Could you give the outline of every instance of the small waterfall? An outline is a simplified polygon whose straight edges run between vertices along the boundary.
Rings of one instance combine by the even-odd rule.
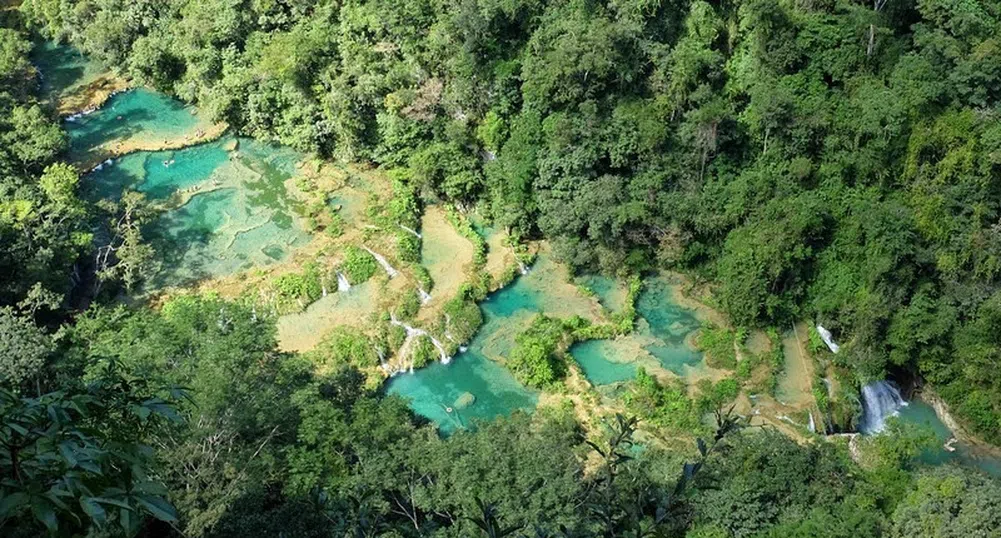
[[[402,224],[398,224],[399,227],[404,230],[409,232],[415,236],[419,239],[423,238],[422,237],[420,233],[413,229],[409,227]]]
[[[838,353],[840,346],[833,341],[832,334],[825,328],[818,324],[816,327],[818,332],[825,343],[828,346],[832,353]]]
[[[814,417],[812,413],[810,411],[809,418],[808,428],[810,432],[816,432],[816,425]]]
[[[113,159],[109,158],[99,163],[95,166],[90,169],[87,173],[96,172],[100,171],[106,167],[110,166],[114,163]]]
[[[885,426],[885,422],[888,417],[897,415],[900,408],[908,405],[902,397],[898,388],[890,381],[881,380],[865,385],[862,390],[862,415],[859,427],[859,431],[866,434],[873,434],[882,431]]]
[[[404,328],[406,332],[406,339],[401,349],[404,349],[409,341],[416,337],[423,336],[428,337],[434,346],[439,351],[440,357],[441,364],[448,364],[451,359],[446,352],[444,347],[441,342],[425,330],[413,327],[395,318],[395,314],[391,313],[391,324]],[[411,371],[414,369],[411,364]]]
[[[326,297],[328,295],[328,291],[326,285],[323,285],[322,288],[322,297]]]
[[[519,260],[518,262],[519,270],[521,275],[527,275],[529,272],[529,268],[524,263]]]
[[[337,272],[337,292],[346,292],[351,288],[351,284],[343,273]]]
[[[389,278],[394,278],[398,273],[388,262],[383,256],[375,252],[367,247],[363,247],[368,253],[372,255],[383,268],[386,272]]]
[[[418,289],[421,300],[421,304],[425,304],[432,300],[432,296],[428,293],[421,287],[418,288]]]

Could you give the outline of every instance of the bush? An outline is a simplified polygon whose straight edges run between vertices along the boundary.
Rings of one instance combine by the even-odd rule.
[[[376,366],[379,364],[379,358],[370,339],[356,329],[341,326],[335,328],[323,338],[318,346],[307,354],[308,358],[318,365],[334,369],[347,365],[360,368]]]
[[[355,246],[348,246],[345,250],[345,258],[341,265],[341,269],[351,284],[359,284],[365,282],[375,274],[378,269],[378,263],[373,256],[366,251]]]
[[[319,268],[315,263],[309,263],[303,273],[287,273],[275,277],[268,286],[271,292],[271,299],[276,309],[282,313],[302,310],[311,303],[320,298],[322,294],[322,279]]]
[[[428,269],[424,266],[416,263],[412,268],[415,278],[426,293],[431,293],[434,287],[434,282]]]
[[[443,310],[449,321],[446,329],[456,342],[467,342],[473,337],[483,321],[482,313],[476,302],[465,298],[460,294],[446,303]]]
[[[687,387],[679,380],[674,380],[662,386],[652,375],[648,374],[644,368],[640,367],[637,372],[636,377],[623,397],[629,411],[658,426],[685,433],[696,432],[701,429],[700,414],[694,402],[688,395]]]
[[[423,336],[416,339],[411,352],[411,359],[414,368],[422,368],[432,363],[440,357],[439,352],[428,337]]]
[[[411,233],[405,230],[398,230],[396,233],[396,240],[397,254],[400,259],[405,262],[418,264],[421,260],[421,240]]]
[[[714,368],[723,368],[732,369],[736,367],[735,333],[726,328],[707,325],[701,331],[698,337],[697,343],[699,347],[705,353],[707,363]]]
[[[563,379],[566,373],[567,365],[561,349],[567,329],[559,320],[542,315],[538,315],[527,329],[515,338],[516,344],[506,364],[519,380],[527,386],[538,388],[550,387]]]
[[[417,290],[412,290],[408,292],[404,292],[402,297],[395,310],[396,314],[399,319],[406,320],[412,319],[418,312],[421,306],[421,300]]]

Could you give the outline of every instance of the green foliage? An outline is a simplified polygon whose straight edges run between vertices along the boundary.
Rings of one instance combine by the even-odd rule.
[[[387,207],[389,216],[393,223],[403,225],[415,229],[420,226],[420,207],[414,190],[408,185],[400,181],[393,181],[393,196],[390,200]]]
[[[422,304],[418,290],[409,290],[401,294],[394,311],[399,319],[406,320],[413,319],[417,314]]]
[[[358,368],[362,368],[378,366],[379,359],[373,344],[367,336],[353,328],[341,326],[333,329],[325,335],[318,346],[306,354],[307,358],[323,370],[334,370],[343,366],[352,366]]]
[[[822,353],[828,349],[827,345],[824,342],[818,330],[814,326],[810,326],[808,334],[808,349],[809,353],[814,354]]]
[[[907,469],[915,466],[915,461],[922,453],[938,449],[940,445],[933,431],[926,427],[903,422],[896,417],[890,417],[887,421],[885,435],[879,435],[863,440],[863,451],[870,464],[891,469]]]
[[[329,156],[374,161],[398,177],[385,223],[416,227],[420,198],[480,208],[515,239],[545,237],[574,268],[644,271],[658,261],[712,280],[719,304],[738,326],[760,327],[806,318],[829,320],[846,345],[839,365],[879,376],[889,363],[917,370],[936,385],[967,427],[995,439],[1000,388],[968,364],[996,343],[972,326],[1001,280],[996,177],[1001,134],[993,113],[1001,98],[996,32],[1001,19],[991,6],[924,1],[862,6],[841,2],[716,4],[700,1],[668,5],[516,2],[439,5],[428,1],[343,3],[195,1],[153,2],[25,0],[19,8],[25,22],[44,36],[65,39],[126,75],[194,102],[241,133]],[[59,211],[46,211],[35,178],[65,147],[65,137],[28,95],[38,82],[26,55],[30,45],[24,34],[7,28],[0,36],[0,82],[7,98],[0,105],[0,164],[4,179],[0,209],[4,274],[20,276],[5,284],[5,304],[14,304],[37,282],[60,294],[66,288],[59,278],[85,248],[87,228]],[[118,280],[137,286],[150,253],[132,240]],[[400,259],[417,259],[414,241],[401,234]]]
[[[52,392],[35,398],[23,398],[0,388],[0,468],[4,477],[0,483],[0,525],[12,530],[13,536],[65,535],[100,531],[135,535],[148,517],[175,523],[178,515],[165,498],[167,493],[162,483],[153,478],[154,461],[145,440],[163,431],[169,421],[181,421],[174,408],[179,392],[172,391],[170,401],[156,396],[158,392],[143,379],[125,378],[113,364],[84,390]]]
[[[515,345],[505,363],[518,380],[531,387],[540,388],[553,388],[565,375],[567,366],[564,353],[566,345],[564,343],[567,338],[567,328],[560,320],[541,315],[534,318],[529,327],[515,337]]]
[[[1001,486],[995,481],[973,472],[946,467],[922,473],[918,478],[914,489],[903,500],[892,515],[892,529],[888,535],[894,537],[913,537],[922,538],[939,537],[948,538],[966,536],[999,528],[1001,524],[998,511],[994,509],[1001,500]]]
[[[636,319],[636,302],[643,288],[642,280],[639,275],[632,275],[628,281],[628,289],[623,308],[619,311],[612,314],[611,319],[612,324],[616,326],[618,334],[627,334],[631,333]]]
[[[280,313],[285,313],[304,310],[306,306],[317,300],[322,296],[324,284],[319,266],[315,263],[308,263],[302,273],[295,272],[282,274],[274,278],[268,283],[269,293],[269,298]]]
[[[425,292],[432,293],[434,286],[434,282],[429,271],[425,266],[418,264],[412,266],[414,277]]]
[[[399,230],[395,232],[397,257],[404,262],[419,264],[421,260],[421,240],[410,232],[403,230]]]
[[[134,290],[140,283],[152,279],[159,270],[161,264],[152,245],[146,241],[143,235],[143,227],[157,217],[157,211],[142,193],[135,191],[125,191],[119,202],[103,201],[99,205],[108,215],[108,220],[111,236],[107,244],[100,246],[96,258],[99,282],[121,282],[127,290]]]
[[[845,348],[831,358],[842,388],[822,406],[835,426],[848,427],[858,412],[855,379],[881,374],[889,365],[915,371],[938,388],[961,421],[986,438],[998,440],[1001,248],[997,109],[1001,103],[997,8],[989,3],[927,1],[866,5],[837,2],[407,2],[24,0],[4,24],[27,23],[44,36],[66,39],[126,76],[196,103],[239,133],[327,156],[366,160],[394,170],[400,182],[377,224],[417,227],[421,198],[482,209],[515,239],[547,238],[558,255],[577,269],[642,272],[661,262],[711,281],[719,305],[741,327],[778,325],[805,318],[829,320]],[[596,470],[583,455],[581,427],[565,409],[503,419],[445,439],[414,424],[403,401],[364,392],[358,367],[374,367],[377,352],[362,334],[336,335],[316,364],[277,350],[274,326],[245,308],[213,298],[181,295],[155,309],[100,306],[108,293],[66,328],[46,367],[38,371],[38,331],[8,315],[8,332],[18,337],[16,371],[65,390],[30,400],[7,394],[0,465],[34,467],[31,488],[4,467],[2,533],[38,537],[54,522],[65,535],[111,534],[130,513],[174,519],[143,478],[161,476],[178,511],[178,535],[471,536],[485,528],[549,536],[697,535],[702,536],[973,536],[997,529],[997,482],[949,469],[921,474],[913,487],[905,463],[919,446],[909,434],[879,450],[881,465],[863,471],[835,443],[800,445],[768,431],[697,443],[701,457],[675,481],[678,460],[651,443],[634,461],[629,449],[634,422],[621,420]],[[76,197],[75,172],[58,162],[67,137],[31,94],[38,86],[25,34],[5,27],[0,36],[0,307],[18,304],[33,315],[55,317],[76,263],[93,261],[90,208]],[[685,435],[710,431],[702,418],[733,397],[755,363],[749,360],[735,378],[690,389],[640,372],[623,398],[650,426]],[[101,282],[116,281],[130,290],[155,276],[157,258],[141,231],[156,215],[137,193],[125,193],[121,204],[94,213],[110,225],[93,267]],[[609,327],[542,318],[521,337],[511,361],[536,384],[557,384],[570,340],[629,332],[635,317],[628,310]],[[449,334],[467,342],[483,319],[478,306],[491,284],[479,271],[445,307]],[[191,386],[192,401],[177,406],[189,422],[156,428],[160,384]],[[80,384],[101,379],[108,365],[121,363],[128,379],[92,402]],[[369,253],[351,247],[341,268],[355,284],[379,270]],[[314,278],[290,278],[278,287],[292,301],[316,293]],[[478,267],[486,260],[483,242],[456,209],[453,225],[476,245]],[[716,334],[717,359],[728,366],[736,335]],[[377,328],[379,346],[403,342],[401,327]],[[415,260],[420,248],[401,238],[400,259]],[[30,458],[13,462],[11,440]],[[96,451],[80,456],[63,442]],[[141,523],[129,515],[123,532]]]
[[[482,312],[476,302],[461,292],[455,297],[449,300],[443,307],[443,311],[448,320],[446,329],[456,342],[467,342],[471,340],[476,331],[483,322]]]
[[[414,368],[422,368],[438,360],[439,356],[438,352],[429,337],[419,337],[416,341],[411,353]]]
[[[453,207],[450,206],[446,208],[446,217],[450,223],[461,235],[472,243],[474,247],[474,270],[482,268],[486,263],[486,258],[488,248],[485,240],[474,228],[467,218],[461,214]]]
[[[711,461],[691,502],[697,524],[725,529],[728,536],[826,536],[830,537],[881,536],[880,513],[874,508],[872,494],[845,454],[831,444],[819,443],[803,447],[773,430],[732,436]]]
[[[734,369],[737,365],[736,348],[737,333],[725,327],[718,327],[710,325],[705,325],[700,330],[697,343],[700,349],[704,352],[708,364],[716,368]]]
[[[15,388],[23,383],[40,375],[45,364],[47,357],[54,347],[50,338],[45,334],[28,318],[17,314],[9,307],[0,307],[0,386]]]
[[[635,413],[643,419],[664,428],[684,432],[701,431],[701,415],[694,401],[689,397],[687,387],[678,379],[662,385],[642,367],[637,370],[636,378],[630,385],[629,390],[623,397],[629,411]]]
[[[74,285],[69,276],[73,265],[79,261],[92,259],[93,226],[87,219],[87,206],[77,198],[78,177],[74,167],[56,161],[66,148],[67,139],[59,124],[47,110],[38,105],[32,93],[38,89],[37,73],[28,56],[32,46],[26,35],[15,28],[18,18],[11,15],[0,29],[0,161],[0,251],[0,270],[5,276],[0,281],[0,306],[14,305],[26,299],[31,289],[44,290],[61,298]]]
[[[378,263],[373,256],[363,249],[355,246],[347,246],[344,252],[344,259],[341,264],[340,268],[351,284],[359,284],[364,282],[371,278],[379,270]]]

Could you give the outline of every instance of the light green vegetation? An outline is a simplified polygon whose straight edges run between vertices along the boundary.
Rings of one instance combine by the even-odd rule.
[[[344,252],[344,259],[341,265],[341,269],[346,276],[351,285],[363,283],[373,276],[379,269],[378,264],[374,257],[366,251],[361,248],[354,246],[348,246]]]

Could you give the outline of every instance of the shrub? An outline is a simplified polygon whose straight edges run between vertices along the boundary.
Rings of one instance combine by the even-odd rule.
[[[288,273],[277,276],[269,283],[273,303],[278,311],[284,313],[301,310],[314,301],[320,298],[322,294],[322,279],[319,268],[314,262],[306,266],[303,273]]]
[[[735,336],[734,332],[722,327],[717,327],[712,325],[708,325],[700,331],[697,343],[700,349],[702,349],[706,356],[707,363],[716,368],[727,368],[731,369],[736,367]]]
[[[482,323],[483,319],[481,310],[475,302],[466,298],[460,294],[447,302],[443,309],[449,320],[446,329],[455,342],[466,342],[470,340]]]
[[[404,230],[397,230],[396,235],[397,254],[401,261],[417,264],[421,261],[421,240],[411,233]]]
[[[566,333],[566,327],[559,320],[542,315],[538,315],[527,329],[515,338],[516,344],[506,364],[521,382],[531,387],[542,388],[551,386],[563,379],[566,373],[567,365],[561,349]]]
[[[345,250],[345,258],[341,266],[342,271],[345,275],[351,284],[359,284],[366,281],[374,275],[378,269],[378,263],[373,256],[366,251],[355,246],[348,246]]]
[[[331,368],[349,365],[361,368],[379,365],[379,359],[372,342],[369,338],[355,329],[341,326],[335,328],[327,334],[316,348],[308,353],[308,357],[312,359],[316,364]]]
[[[416,339],[411,352],[411,359],[414,368],[422,368],[432,363],[440,357],[438,351],[428,337],[423,336]]]

